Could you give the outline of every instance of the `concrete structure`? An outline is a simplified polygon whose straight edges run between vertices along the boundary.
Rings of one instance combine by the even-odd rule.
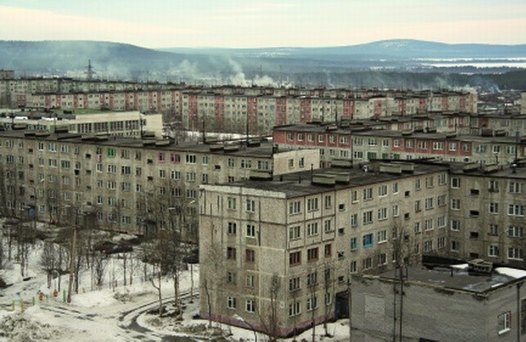
[[[89,204],[97,211],[99,228],[138,234],[146,234],[157,229],[178,224],[175,220],[182,217],[192,217],[191,221],[184,224],[188,236],[195,239],[197,232],[196,206],[199,199],[199,185],[232,182],[248,178],[251,172],[262,172],[275,176],[305,169],[316,168],[319,164],[319,152],[315,150],[289,151],[277,148],[269,143],[250,140],[248,144],[178,145],[171,141],[145,137],[141,139],[102,135],[94,136],[62,132],[18,131],[0,131],[0,198],[1,213],[7,216],[20,217],[38,215],[39,220],[60,223],[72,214],[68,211]]]
[[[267,318],[273,311],[280,325],[273,327],[279,336],[291,335],[312,325],[337,316],[348,306],[343,294],[347,291],[348,274],[370,270],[390,269],[393,251],[393,236],[401,236],[412,251],[411,261],[417,261],[423,253],[437,253],[446,249],[448,199],[447,166],[405,163],[393,164],[376,163],[365,172],[361,169],[338,168],[292,174],[265,180],[255,176],[246,181],[222,185],[203,185],[200,203],[200,255],[201,265],[200,304],[202,316],[242,326],[243,322],[233,318],[236,314],[257,330],[268,331],[269,325]],[[273,282],[281,285],[275,293],[271,292]]]
[[[369,275],[352,275],[352,341],[383,341],[399,339],[401,325],[403,341],[523,341],[526,335],[526,289],[524,285],[526,277],[515,279],[502,274],[471,274],[466,270],[440,268],[428,269],[421,267],[409,267],[406,271],[407,276],[403,281],[403,302],[401,307],[400,280],[391,272],[383,273],[377,276]]]
[[[522,92],[521,94],[520,105],[520,112],[522,115],[526,114],[526,92]]]
[[[57,129],[67,129],[70,133],[93,134],[101,134],[113,136],[123,136],[140,138],[144,132],[152,132],[156,138],[161,138],[163,134],[163,122],[161,114],[143,114],[137,111],[123,112],[103,112],[87,114],[55,114],[19,111],[8,113],[4,117],[0,117],[0,125],[7,129],[19,129],[40,130],[53,132]]]

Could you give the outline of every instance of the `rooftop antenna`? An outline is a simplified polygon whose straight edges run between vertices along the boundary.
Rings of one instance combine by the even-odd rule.
[[[87,80],[91,80],[93,79],[93,75],[97,72],[95,72],[93,67],[91,63],[91,59],[88,60],[87,71],[85,73],[87,76]]]

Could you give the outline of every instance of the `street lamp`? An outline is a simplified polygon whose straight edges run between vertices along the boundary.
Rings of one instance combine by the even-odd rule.
[[[242,317],[237,314],[234,314],[232,317],[237,320],[241,321],[242,322],[247,326],[248,326],[250,330],[252,330],[254,334],[255,342],[257,342],[257,333],[253,326],[247,321]]]

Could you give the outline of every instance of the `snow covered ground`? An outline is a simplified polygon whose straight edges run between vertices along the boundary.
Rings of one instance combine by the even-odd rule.
[[[214,323],[212,332],[207,328],[208,321],[191,318],[198,312],[197,298],[190,302],[189,293],[191,281],[190,271],[185,271],[181,276],[180,287],[183,299],[184,312],[182,321],[177,321],[172,317],[159,318],[158,315],[146,313],[158,308],[157,293],[152,284],[141,276],[142,270],[133,278],[133,285],[123,285],[123,271],[120,260],[113,258],[106,270],[106,279],[102,288],[92,287],[90,275],[82,273],[80,279],[79,294],[73,294],[71,304],[65,303],[65,295],[68,283],[67,275],[62,277],[60,292],[53,296],[54,289],[57,285],[57,278],[53,280],[50,288],[48,288],[46,274],[39,266],[38,262],[42,249],[38,245],[31,250],[28,273],[23,278],[20,274],[20,265],[14,262],[8,262],[0,272],[0,278],[13,285],[0,290],[0,342],[15,341],[73,341],[77,342],[106,341],[186,341],[207,340],[240,341],[255,341],[254,331]],[[321,336],[324,332],[321,326],[316,327],[316,340],[344,341],[348,340],[348,324],[346,320],[329,324],[328,330],[333,337],[329,338]],[[171,305],[169,301],[173,296],[173,282],[166,278],[162,283],[164,300]],[[308,330],[295,339],[312,341],[312,331]],[[199,280],[198,264],[193,269],[195,288]],[[257,334],[259,342],[268,339],[262,334]]]

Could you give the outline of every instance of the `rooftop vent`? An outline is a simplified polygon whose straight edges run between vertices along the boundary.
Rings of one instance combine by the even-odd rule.
[[[352,167],[352,160],[348,159],[332,159],[331,163],[331,167],[343,167],[345,168]]]
[[[224,146],[223,144],[212,144],[214,145],[209,145],[210,152],[211,151],[218,151],[223,150]]]
[[[272,180],[272,176],[271,172],[259,170],[250,170],[249,178],[255,180]]]
[[[463,165],[463,171],[466,172],[477,170],[479,167],[479,163],[475,162],[470,162],[472,163],[467,163]]]
[[[381,163],[379,168],[380,172],[385,173],[397,174],[401,174],[402,172],[402,168],[401,164]]]
[[[493,267],[493,263],[482,259],[474,259],[468,262],[468,271],[473,273],[486,274],[491,274]]]
[[[499,166],[496,164],[484,164],[483,166],[483,170],[485,173],[489,173],[498,171],[499,170]]]
[[[332,186],[336,184],[336,177],[335,175],[327,174],[314,174],[312,177],[312,184],[324,185],[328,185]]]
[[[158,146],[169,146],[171,143],[171,141],[167,139],[165,140],[159,140],[155,142],[155,145]]]

